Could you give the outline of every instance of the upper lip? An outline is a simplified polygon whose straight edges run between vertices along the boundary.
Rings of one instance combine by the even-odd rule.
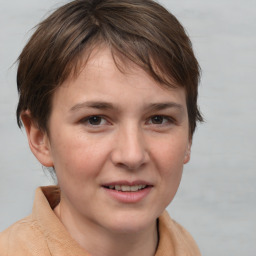
[[[108,182],[101,185],[104,186],[108,186],[123,185],[129,186],[142,185],[152,186],[152,183],[146,181],[140,180],[131,181],[123,180],[117,180],[119,181]]]

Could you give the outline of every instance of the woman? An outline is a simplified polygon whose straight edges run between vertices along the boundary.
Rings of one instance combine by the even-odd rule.
[[[197,92],[199,77],[199,67],[192,50],[190,41],[177,19],[160,5],[150,0],[75,0],[61,7],[40,24],[20,55],[17,79],[19,98],[17,110],[17,118],[19,126],[24,125],[31,150],[40,163],[55,172],[58,180],[58,186],[37,188],[32,215],[18,222],[0,234],[0,255],[94,255],[158,255],[200,255],[197,246],[187,231],[169,217],[165,209],[172,200],[178,188],[182,174],[183,166],[189,161],[192,138],[197,122],[202,120],[197,104]]]

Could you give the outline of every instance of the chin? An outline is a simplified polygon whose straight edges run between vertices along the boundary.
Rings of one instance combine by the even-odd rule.
[[[113,215],[111,219],[108,224],[109,231],[110,230],[111,230],[115,233],[125,234],[132,233],[137,233],[146,230],[150,229],[153,225],[155,225],[157,218],[157,216],[149,216],[148,212],[146,213],[139,213],[141,214],[135,213],[130,213],[126,211],[126,212],[122,214]]]

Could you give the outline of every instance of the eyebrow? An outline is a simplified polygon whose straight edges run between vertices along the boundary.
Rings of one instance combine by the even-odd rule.
[[[167,102],[163,103],[153,103],[148,105],[147,108],[148,110],[153,111],[158,111],[170,108],[176,108],[180,110],[181,112],[184,109],[182,105],[174,102]]]
[[[79,103],[70,108],[71,113],[80,109],[87,108],[92,108],[96,109],[105,110],[115,109],[114,105],[112,103],[97,101],[87,101],[89,102],[85,102]],[[153,103],[149,104],[146,106],[146,110],[151,111],[158,111],[170,108],[176,108],[180,110],[181,111],[184,109],[182,105],[174,102],[165,102],[161,103]]]
[[[87,101],[89,102],[85,102],[79,103],[77,104],[72,107],[71,108],[70,110],[71,112],[76,111],[80,109],[87,108],[92,108],[104,110],[110,109],[114,109],[114,108],[113,104],[107,102],[93,101]]]

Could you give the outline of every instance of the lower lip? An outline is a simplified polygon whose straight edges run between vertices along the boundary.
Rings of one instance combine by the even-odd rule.
[[[113,198],[118,201],[124,203],[135,203],[139,202],[145,198],[150,192],[152,188],[153,187],[146,187],[146,188],[139,190],[135,192],[128,192],[116,191],[118,190],[104,188],[105,192]]]

